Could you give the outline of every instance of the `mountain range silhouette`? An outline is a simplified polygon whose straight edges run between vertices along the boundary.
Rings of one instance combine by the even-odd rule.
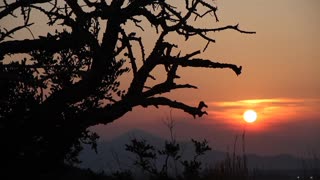
[[[132,165],[133,163],[134,155],[129,152],[125,151],[125,144],[127,144],[134,138],[147,140],[146,141],[158,149],[162,149],[164,147],[164,143],[166,139],[139,129],[134,129],[112,139],[108,141],[102,140],[98,141],[98,153],[96,154],[89,146],[85,146],[84,150],[81,152],[79,157],[82,162],[79,166],[83,168],[88,168],[98,172],[100,171],[109,172],[125,169],[130,169],[137,168]],[[282,154],[271,156],[265,156],[254,154],[247,154],[248,164],[249,169],[260,169],[268,171],[296,171],[305,168],[303,162],[312,162],[312,159],[304,159],[287,154]],[[212,166],[216,163],[224,160],[227,154],[227,152],[216,150],[213,145],[213,149],[203,156],[201,160],[206,167]],[[179,141],[177,142],[181,145],[182,159],[189,159],[193,157],[194,151],[192,144],[188,141]],[[233,151],[228,153],[232,155]],[[299,174],[298,172],[293,174]],[[161,161],[160,157],[159,161]]]

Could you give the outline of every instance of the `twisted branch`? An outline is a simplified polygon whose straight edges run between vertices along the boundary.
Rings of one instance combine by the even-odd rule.
[[[169,33],[174,33],[179,36],[183,36],[187,41],[190,36],[197,36],[208,42],[204,49],[205,50],[211,42],[215,42],[215,40],[211,35],[214,33],[230,29],[241,33],[252,34],[256,32],[241,30],[238,25],[230,25],[222,27],[204,28],[200,28],[190,24],[190,22],[202,18],[209,16],[213,16],[215,23],[219,21],[216,12],[218,8],[203,0],[185,0],[185,12],[181,12],[176,8],[165,1],[161,0],[137,0],[129,1],[126,5],[124,0],[115,0],[108,4],[104,1],[98,1],[84,0],[85,6],[94,9],[89,12],[75,0],[67,0],[64,8],[58,7],[56,1],[51,11],[33,4],[40,3],[51,2],[48,0],[31,0],[29,1],[20,1],[7,5],[4,10],[0,12],[0,19],[13,11],[19,7],[29,7],[38,10],[46,15],[49,19],[49,25],[54,25],[59,20],[63,20],[62,24],[71,27],[72,31],[69,35],[62,38],[58,38],[54,36],[49,36],[32,40],[12,41],[4,42],[0,43],[0,58],[6,54],[25,53],[35,50],[43,50],[55,52],[63,49],[83,47],[85,45],[89,45],[92,50],[93,54],[91,66],[86,75],[83,79],[58,92],[54,93],[44,102],[42,106],[52,107],[54,104],[60,107],[56,109],[61,109],[67,105],[79,102],[91,94],[99,85],[108,71],[108,67],[115,62],[116,57],[121,55],[125,49],[125,58],[130,62],[133,73],[133,79],[127,92],[121,99],[117,101],[113,99],[111,104],[90,112],[97,120],[93,122],[85,122],[92,125],[101,122],[110,122],[121,116],[132,109],[135,106],[165,105],[173,108],[181,109],[194,116],[201,116],[207,113],[201,109],[206,106],[203,102],[197,107],[192,107],[179,102],[168,99],[164,97],[154,97],[161,94],[169,92],[173,90],[184,88],[198,88],[189,84],[177,84],[173,81],[180,76],[177,75],[177,69],[183,67],[224,68],[229,68],[239,76],[243,67],[232,64],[214,62],[208,59],[192,58],[201,51],[195,51],[180,58],[180,53],[174,56],[172,49],[178,46],[164,40]],[[126,32],[125,23],[129,21],[133,22],[135,26],[144,31],[143,21],[147,21],[155,28],[159,36],[150,54],[146,57],[145,50],[142,38],[133,33]],[[93,20],[99,18],[107,21],[107,27],[103,35],[101,44],[85,27]],[[167,73],[166,81],[155,85],[146,90],[146,82],[148,78],[156,79],[151,74],[155,67],[163,64]],[[134,42],[138,42],[141,50],[142,60],[143,64],[139,67],[138,59],[132,47]],[[18,27],[7,33],[12,33],[24,27]],[[198,12],[201,7],[204,13]],[[140,20],[139,16],[145,17]],[[43,111],[48,110],[44,107]],[[109,118],[105,121],[103,118]],[[108,93],[107,97],[111,97]],[[0,40],[3,40],[3,35]]]

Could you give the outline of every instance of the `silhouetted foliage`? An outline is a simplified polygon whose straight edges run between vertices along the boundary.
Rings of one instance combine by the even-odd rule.
[[[133,153],[137,155],[137,157],[135,161],[134,162],[135,165],[139,166],[145,171],[147,171],[151,173],[157,173],[157,171],[154,166],[153,168],[152,160],[156,159],[157,157],[155,152],[155,148],[144,140],[131,139],[131,144],[126,144],[126,150]]]
[[[96,145],[97,134],[89,132],[87,128],[94,125],[110,123],[122,116],[136,106],[166,106],[183,110],[195,117],[207,114],[203,109],[207,105],[202,101],[195,107],[168,98],[161,95],[176,89],[185,88],[197,88],[189,84],[175,84],[175,79],[180,78],[177,74],[178,68],[186,67],[211,68],[229,68],[239,75],[242,68],[232,64],[226,64],[194,57],[200,54],[200,50],[189,53],[175,53],[174,49],[180,46],[166,40],[168,35],[184,36],[186,41],[191,37],[197,36],[208,42],[205,48],[212,42],[216,42],[212,37],[212,33],[229,29],[244,33],[255,33],[240,30],[238,25],[230,25],[222,27],[214,27],[213,22],[206,27],[197,27],[194,21],[212,16],[214,20],[218,22],[217,8],[212,1],[200,0],[185,0],[183,5],[176,7],[175,3],[163,0],[112,0],[108,1],[74,0],[59,1],[55,0],[18,0],[9,2],[5,0],[0,6],[0,20],[10,18],[18,23],[22,19],[21,24],[8,30],[5,25],[0,27],[0,120],[1,142],[5,152],[1,154],[7,169],[20,169],[32,173],[44,172],[49,169],[58,167],[66,161],[70,163],[78,162],[76,157],[81,148],[81,143],[91,144],[94,149]],[[43,29],[43,35],[35,37],[31,30],[34,24],[39,22],[30,22],[38,19],[46,19],[48,27],[53,27],[55,32]],[[147,80],[157,78],[152,75],[152,71],[159,66],[164,66],[167,74],[164,82],[157,82],[151,86],[146,85]],[[150,29],[157,31],[157,39],[150,52],[146,52],[145,42],[140,34],[148,33]],[[161,152],[169,157],[178,158],[176,152],[180,148],[174,143],[167,143],[166,151]],[[28,30],[34,38],[28,39],[29,35],[18,39],[12,39],[14,33],[23,29]],[[119,78],[130,73],[131,77],[129,87],[121,87]]]
[[[144,139],[133,138],[127,145],[125,143],[126,151],[133,153],[135,156],[133,164],[145,172],[144,177],[154,180],[157,179],[169,179],[192,180],[205,180],[209,179],[213,180],[232,180],[237,179],[242,180],[255,179],[255,174],[249,174],[249,170],[247,166],[247,159],[245,149],[245,130],[242,135],[242,155],[237,154],[236,150],[238,138],[236,135],[232,157],[228,151],[225,158],[222,161],[212,162],[209,167],[208,164],[204,169],[200,157],[205,155],[207,152],[212,150],[206,139],[199,141],[192,139],[191,140],[193,147],[194,153],[193,157],[186,157],[182,158],[183,153],[181,148],[175,137],[173,132],[175,124],[170,113],[170,118],[165,121],[165,124],[168,128],[170,132],[170,140],[166,140],[164,143],[164,147],[162,150],[159,146],[158,149],[154,146],[150,144]],[[179,174],[176,168],[177,161],[180,165],[181,172]],[[169,161],[174,162],[174,165],[169,163]],[[166,158],[161,158],[162,155]]]
[[[194,160],[186,161],[186,160],[182,162],[182,163],[184,167],[184,171],[183,173],[185,178],[188,179],[198,179],[200,176],[201,165],[202,165],[201,161],[198,161],[197,158],[202,155],[204,155],[206,151],[210,151],[212,149],[208,146],[208,142],[205,140],[204,140],[200,142],[193,139],[191,140],[195,148],[195,153],[196,153],[193,159]]]
[[[194,146],[195,154],[192,160],[181,160],[181,152],[180,148],[180,144],[176,143],[168,142],[166,140],[164,148],[165,149],[156,151],[154,146],[149,144],[143,139],[139,140],[135,138],[130,141],[130,143],[125,145],[126,146],[126,150],[136,155],[136,157],[134,161],[134,165],[138,166],[145,172],[149,173],[151,179],[177,179],[175,178],[182,179],[200,179],[200,172],[202,164],[198,159],[198,157],[204,155],[206,151],[210,151],[212,149],[208,146],[208,142],[205,140],[201,141],[197,141],[193,139],[191,140]],[[179,175],[175,177],[170,176],[168,170],[168,161],[170,157],[174,161],[179,161],[183,167],[183,176]],[[162,168],[157,168],[155,161],[160,161],[160,159],[157,155],[161,156],[165,156],[165,160],[162,164]]]

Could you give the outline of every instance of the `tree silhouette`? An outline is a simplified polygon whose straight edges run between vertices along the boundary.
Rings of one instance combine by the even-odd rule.
[[[206,27],[199,27],[196,22],[200,19],[211,18],[218,23],[217,8],[213,1],[199,0],[187,0],[178,2],[161,0],[95,0],[68,0],[64,1],[52,0],[19,0],[9,3],[5,0],[0,9],[0,20],[8,18],[19,20],[23,19],[22,24],[11,29],[0,27],[0,73],[1,93],[0,97],[1,141],[5,148],[5,153],[1,154],[8,168],[29,167],[46,169],[56,167],[66,161],[71,162],[77,161],[76,156],[81,149],[81,143],[91,144],[95,149],[97,134],[87,131],[88,127],[99,124],[107,124],[119,118],[136,106],[166,106],[182,110],[194,116],[201,116],[207,113],[201,109],[206,106],[204,102],[200,102],[198,106],[190,106],[161,95],[177,89],[197,87],[190,84],[176,84],[175,79],[180,78],[177,74],[178,68],[188,67],[205,68],[229,68],[238,75],[241,73],[241,66],[216,62],[207,59],[195,58],[201,51],[190,52],[183,55],[174,51],[180,47],[172,42],[168,42],[167,37],[172,34],[184,37],[186,42],[190,37],[199,37],[208,42],[204,49],[211,43],[216,41],[211,37],[213,33],[230,29],[243,33],[255,33],[241,30],[238,25],[231,25],[220,27],[212,27],[215,23],[211,23]],[[22,40],[12,39],[13,33],[23,29],[29,30],[34,24],[32,18],[34,13],[47,21],[48,26],[55,29],[54,33],[48,30],[45,36],[34,37],[29,40],[26,35]],[[145,82],[150,79],[156,79],[151,73],[157,66],[164,66],[166,73],[166,80],[148,87]],[[145,40],[140,35],[154,30],[158,33],[150,53],[145,50]],[[125,75],[131,75],[131,80],[128,88],[120,87],[120,78]],[[17,56],[9,56],[22,53],[25,57]]]

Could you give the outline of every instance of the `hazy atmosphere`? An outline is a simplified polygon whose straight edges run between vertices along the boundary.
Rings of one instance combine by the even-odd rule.
[[[318,9],[320,2],[316,0],[301,1],[297,0],[266,1],[262,0],[245,0],[241,1],[227,0],[215,1],[219,8],[220,24],[238,24],[243,28],[256,31],[255,35],[245,35],[231,31],[220,32],[215,35],[216,43],[209,46],[207,50],[201,55],[222,62],[240,64],[243,68],[243,73],[238,77],[226,70],[187,69],[187,71],[181,71],[182,81],[195,85],[200,89],[192,90],[180,90],[171,93],[167,96],[180,100],[184,100],[191,104],[197,104],[198,100],[204,100],[209,106],[207,111],[209,115],[195,119],[182,111],[165,108],[135,108],[118,121],[104,126],[94,127],[104,139],[109,139],[124,132],[139,128],[158,135],[165,136],[169,135],[166,127],[163,123],[171,114],[176,123],[176,133],[178,138],[187,139],[191,137],[207,138],[214,148],[225,150],[232,145],[236,135],[240,135],[245,128],[247,132],[247,143],[249,152],[261,154],[269,154],[290,153],[298,156],[320,150],[320,73],[318,67],[320,67],[320,49],[317,44],[320,40],[320,34],[316,32],[320,27],[320,15]],[[257,122],[250,124],[244,122],[242,115],[246,109],[255,109],[258,115]],[[182,49],[197,49],[205,47],[205,42],[199,42],[195,39]]]
[[[277,178],[284,180],[305,178],[312,179],[320,178],[320,45],[320,0],[240,0],[53,0],[5,0],[0,3],[0,140],[5,148],[0,158],[4,160],[4,173],[0,173],[0,179],[16,179],[22,174],[26,177],[48,179],[115,179],[214,180],[261,180]]]

